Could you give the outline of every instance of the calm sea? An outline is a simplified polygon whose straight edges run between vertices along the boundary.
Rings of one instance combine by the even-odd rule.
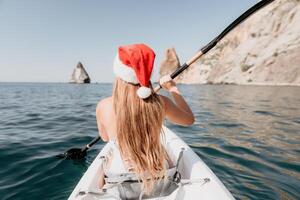
[[[300,195],[300,87],[229,86],[193,85],[189,86],[181,85],[180,89],[191,106],[196,118],[195,124],[188,128],[167,124],[169,128],[175,132],[190,145],[193,149],[208,165],[237,199],[299,199]],[[111,94],[112,84],[92,84],[88,85],[25,83],[0,83],[0,185],[0,199],[5,200],[34,199],[66,199],[104,144],[100,142],[90,151],[86,160],[82,161],[60,160],[54,156],[72,147],[80,147],[92,140],[97,134],[95,115],[95,108],[98,101]]]

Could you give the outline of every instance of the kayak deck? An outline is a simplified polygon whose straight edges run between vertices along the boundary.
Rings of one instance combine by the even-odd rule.
[[[169,156],[175,165],[181,151],[184,150],[182,158],[179,164],[179,169],[182,179],[191,181],[187,184],[178,188],[168,196],[164,197],[159,197],[159,199],[198,199],[221,200],[234,199],[232,195],[217,177],[210,169],[193,151],[185,142],[169,129],[163,126],[163,130],[165,134],[165,147]],[[116,199],[116,196],[106,195],[100,195],[98,186],[101,175],[103,158],[109,150],[109,146],[105,145],[83,176],[71,194],[68,200],[76,200],[83,199],[87,200],[92,199]]]

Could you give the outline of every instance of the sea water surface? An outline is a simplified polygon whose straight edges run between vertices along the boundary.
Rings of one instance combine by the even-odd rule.
[[[195,124],[187,128],[167,123],[166,125],[190,145],[193,149],[207,164],[237,199],[299,199],[300,195],[300,87],[242,86],[180,85],[180,89],[191,106],[196,118]],[[93,84],[87,85],[32,83],[0,83],[0,199],[4,200],[39,199],[62,200],[67,198],[104,144],[100,142],[91,149],[85,161],[62,160],[54,156],[72,147],[81,147],[93,139],[97,134],[95,115],[96,104],[101,99],[110,95],[112,88],[112,84]]]

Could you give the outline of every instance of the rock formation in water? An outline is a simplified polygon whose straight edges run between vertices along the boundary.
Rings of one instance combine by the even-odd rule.
[[[83,63],[79,62],[73,72],[70,80],[69,83],[80,83],[78,84],[86,83],[90,83],[91,81],[89,76],[82,64]]]
[[[217,84],[252,84],[275,85],[300,85],[300,0],[277,0],[256,13],[232,31],[213,49],[206,55],[200,59],[187,70],[178,78],[178,82],[185,83],[200,83],[204,84],[208,83]],[[161,72],[168,71],[169,67],[163,65]]]
[[[178,66],[180,66],[180,63],[178,57],[174,48],[168,48],[165,52],[165,57],[162,61],[160,67],[160,72],[159,72],[161,76],[168,74],[170,74],[174,71],[175,71]]]

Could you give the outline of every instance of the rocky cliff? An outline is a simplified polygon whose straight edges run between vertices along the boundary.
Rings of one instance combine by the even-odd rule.
[[[89,76],[82,64],[83,63],[79,62],[74,70],[70,79],[69,83],[80,83],[78,84],[86,83],[90,83],[91,81]]]
[[[300,85],[300,0],[277,0],[253,15],[231,32],[213,49],[206,55],[201,58],[180,76],[177,80],[182,83],[193,83],[232,84],[252,84],[275,85]],[[163,74],[175,65],[170,66],[162,65],[161,74]],[[166,55],[171,59],[173,58],[168,53]]]

